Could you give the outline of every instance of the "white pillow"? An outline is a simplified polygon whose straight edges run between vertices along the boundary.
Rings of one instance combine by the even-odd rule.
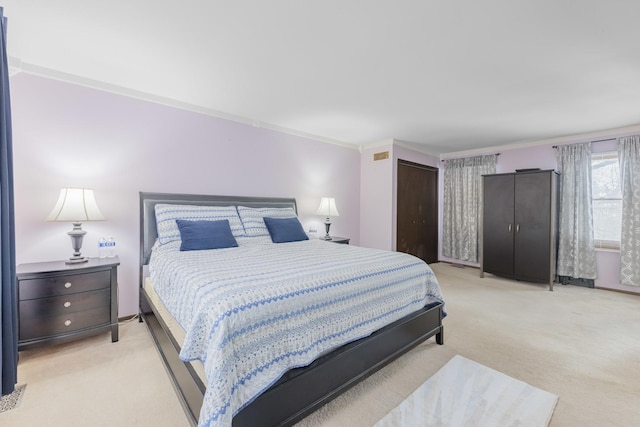
[[[250,237],[261,236],[270,236],[269,232],[263,220],[264,217],[283,218],[297,217],[293,208],[253,208],[241,206],[238,206],[237,209],[245,231],[246,235]]]
[[[173,241],[177,241],[181,240],[180,232],[176,221],[177,219],[193,221],[202,220],[222,220],[227,219],[234,237],[240,237],[245,236],[245,232],[237,211],[235,206],[208,206],[186,205],[162,204],[157,204],[155,208],[156,224],[157,231],[160,244],[165,244]]]

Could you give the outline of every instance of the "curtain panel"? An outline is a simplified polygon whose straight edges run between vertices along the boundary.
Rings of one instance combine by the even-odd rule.
[[[17,364],[18,360],[17,341],[18,337],[17,320],[17,291],[16,287],[14,215],[12,157],[12,141],[8,68],[6,48],[6,29],[7,21],[2,7],[0,7],[0,155],[0,274],[1,278],[0,299],[0,382],[2,395],[10,394],[14,391],[17,378]]]
[[[592,201],[591,152],[591,142],[561,146],[557,147],[557,162],[560,175],[559,237],[557,275],[585,279],[596,279],[595,239],[594,235]]]
[[[618,139],[618,154],[621,178],[622,196],[622,223],[620,253],[621,258],[620,275],[620,281],[622,285],[640,286],[640,136],[631,136]]]
[[[466,158],[444,160],[444,188],[443,211],[443,238],[442,250],[443,256],[464,261],[478,262],[479,256],[479,229],[482,198],[482,175],[496,173],[496,154]]]

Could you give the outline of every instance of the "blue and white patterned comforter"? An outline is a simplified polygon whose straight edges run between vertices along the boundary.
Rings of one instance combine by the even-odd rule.
[[[180,355],[183,361],[199,360],[203,362],[207,379],[207,388],[199,420],[199,426],[230,426],[233,416],[291,368],[305,366],[324,353],[362,337],[435,301],[442,301],[439,285],[433,273],[426,263],[410,255],[326,242],[316,239],[275,245],[268,237],[237,238],[240,247],[214,250],[179,252],[180,241],[155,246],[149,266],[153,285],[164,304],[187,332]]]

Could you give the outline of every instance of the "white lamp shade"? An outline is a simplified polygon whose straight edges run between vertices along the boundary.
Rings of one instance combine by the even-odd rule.
[[[54,208],[47,218],[47,221],[56,221],[77,222],[105,220],[96,203],[93,190],[84,188],[62,188],[60,192],[58,200]]]
[[[335,200],[334,198],[326,197],[322,197],[319,207],[316,214],[328,217],[336,216],[335,217],[339,216],[339,213],[336,207]]]

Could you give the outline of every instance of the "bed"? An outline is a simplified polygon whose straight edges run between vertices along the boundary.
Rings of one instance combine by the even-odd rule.
[[[407,304],[405,308],[412,311],[386,325],[366,321],[377,328],[374,331],[355,332],[348,342],[335,346],[335,342],[327,351],[320,350],[311,360],[299,363],[261,389],[259,395],[246,399],[238,412],[231,407],[229,412],[233,412],[232,426],[291,425],[420,343],[435,336],[436,343],[443,344],[444,335],[442,321],[444,304],[440,298],[429,298],[426,304],[414,307]],[[145,321],[190,421],[195,425],[200,419],[203,425],[228,425],[229,419],[218,422],[208,411],[203,418],[203,408],[208,410],[210,394],[215,394],[213,387],[207,392],[206,372],[198,361],[183,361],[179,356],[182,350],[183,359],[197,359],[197,356],[184,357],[195,346],[184,340],[199,324],[170,303],[171,310],[163,303],[150,281],[149,265],[155,248],[155,267],[152,261],[151,269],[162,291],[160,274],[166,264],[159,264],[162,257],[159,245],[158,227],[162,231],[163,225],[156,222],[156,208],[166,211],[169,206],[269,208],[297,213],[295,198],[234,197],[232,196],[191,195],[192,194],[140,193],[140,321]],[[253,250],[253,253],[267,252],[266,248],[273,247],[283,251],[285,247],[295,248],[294,253],[303,253],[308,247],[313,249],[313,257],[316,258],[324,253],[344,251],[344,259],[352,254],[361,256],[364,248],[339,248],[345,245],[316,241],[287,243],[284,245],[266,242],[264,238],[237,238],[240,243],[238,250]],[[208,347],[200,358],[211,364],[214,353]],[[219,254],[232,253],[236,248],[219,250]],[[164,246],[171,252],[175,241]],[[181,325],[190,324],[187,331],[181,329]],[[390,256],[405,256],[404,254],[387,253]],[[202,302],[202,296],[190,297]],[[238,276],[237,272],[229,273],[232,278]],[[216,251],[200,251],[200,255]],[[438,294],[439,290],[428,292]],[[167,312],[173,311],[175,317]]]

